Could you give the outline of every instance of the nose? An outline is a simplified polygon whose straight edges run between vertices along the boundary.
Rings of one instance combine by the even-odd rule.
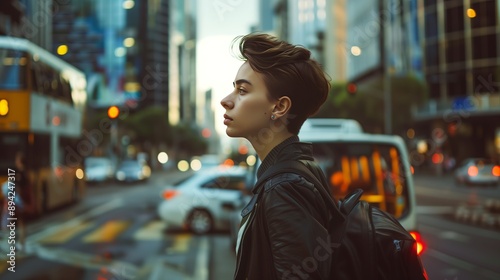
[[[229,109],[233,108],[234,104],[230,99],[231,94],[228,95],[221,100],[221,104],[225,109]]]

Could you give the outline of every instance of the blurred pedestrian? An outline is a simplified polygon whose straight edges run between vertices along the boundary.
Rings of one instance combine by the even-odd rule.
[[[319,108],[326,100],[330,86],[328,79],[318,63],[312,59],[310,51],[304,48],[290,44],[270,35],[253,33],[235,38],[234,44],[239,44],[240,58],[244,61],[238,71],[234,80],[232,92],[221,100],[221,104],[225,109],[224,122],[228,136],[246,138],[251,144],[262,161],[257,174],[258,178],[270,167],[285,161],[309,161],[309,168],[319,179],[324,181],[324,176],[318,165],[313,164],[312,144],[300,142],[298,135],[300,129],[306,119],[317,112]],[[237,264],[234,279],[264,280],[288,278],[299,279],[327,279],[330,275],[332,251],[330,247],[327,227],[331,211],[327,204],[312,184],[302,177],[293,173],[278,174],[265,183],[259,189],[253,188],[252,193],[258,200],[253,199],[245,209],[251,210],[242,218],[237,245]]]
[[[2,184],[3,203],[2,216],[2,230],[5,234],[9,222],[8,218],[16,218],[15,222],[16,234],[15,244],[18,249],[23,250],[25,245],[25,227],[24,214],[30,186],[29,176],[27,171],[26,158],[24,152],[19,151],[15,157],[15,164],[13,170],[15,170],[15,180],[11,180],[7,181]],[[9,201],[13,201],[14,211],[9,211]],[[8,182],[13,183],[9,186]],[[15,215],[11,215],[12,212]]]

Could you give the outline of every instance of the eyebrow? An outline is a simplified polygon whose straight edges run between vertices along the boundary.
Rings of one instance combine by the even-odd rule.
[[[251,87],[252,85],[253,84],[249,81],[245,79],[240,79],[236,80],[234,83],[233,81],[233,86],[238,85],[244,83],[246,83],[250,85]]]

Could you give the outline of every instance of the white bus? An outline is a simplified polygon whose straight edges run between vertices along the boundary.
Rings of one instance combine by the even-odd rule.
[[[419,242],[420,251],[423,245],[420,241],[420,236],[417,230],[417,220],[415,190],[409,155],[403,140],[400,136],[363,133],[353,120],[317,119],[308,119],[299,134],[300,140],[304,142],[312,142],[314,157],[321,167],[329,182],[332,194],[337,200],[342,198],[356,188],[364,189],[362,199],[396,217],[399,221]],[[317,123],[323,124],[318,126],[313,125]]]

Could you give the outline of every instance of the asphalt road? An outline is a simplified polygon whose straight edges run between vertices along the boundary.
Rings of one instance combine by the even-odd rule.
[[[498,264],[500,257],[500,252],[498,248],[500,244],[500,211],[492,209],[493,203],[500,202],[500,187],[486,187],[476,186],[472,187],[458,186],[450,175],[437,176],[427,175],[416,175],[415,179],[418,208],[418,217],[419,229],[427,245],[422,260],[427,270],[430,279],[457,280],[469,279],[480,280],[500,280],[500,268]],[[491,221],[491,218],[496,218],[499,223],[493,224],[482,221]]]
[[[233,250],[230,246],[227,232],[219,232],[199,237],[183,231],[174,232],[166,230],[165,225],[156,215],[156,206],[160,199],[159,192],[167,184],[183,178],[190,174],[161,172],[153,175],[149,182],[131,185],[105,184],[89,187],[86,199],[77,205],[66,207],[29,223],[28,230],[28,245],[24,253],[16,255],[16,273],[7,271],[6,252],[2,251],[2,259],[0,279],[141,279],[183,279],[208,280],[231,279],[234,271],[235,258]],[[421,258],[431,279],[460,280],[464,279],[485,280],[500,279],[500,269],[498,265],[500,254],[497,248],[500,243],[500,227],[488,226],[480,223],[482,216],[478,214],[474,220],[474,211],[484,214],[489,202],[500,199],[500,188],[456,186],[450,176],[433,176],[417,174],[415,180],[418,205],[418,215],[419,229],[428,247]],[[457,215],[459,209],[470,209],[468,217]]]

